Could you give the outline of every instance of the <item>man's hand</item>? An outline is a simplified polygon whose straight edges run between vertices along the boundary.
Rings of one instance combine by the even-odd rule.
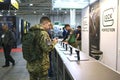
[[[59,39],[55,38],[54,37],[53,42],[57,43],[59,41],[57,40]]]

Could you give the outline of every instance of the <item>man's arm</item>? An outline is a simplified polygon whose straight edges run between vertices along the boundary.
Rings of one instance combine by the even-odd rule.
[[[52,42],[47,32],[46,31],[42,31],[41,33],[42,35],[38,40],[38,44],[40,47],[44,52],[48,52],[52,50],[53,48],[54,50],[54,47],[57,42],[58,41],[53,40]]]

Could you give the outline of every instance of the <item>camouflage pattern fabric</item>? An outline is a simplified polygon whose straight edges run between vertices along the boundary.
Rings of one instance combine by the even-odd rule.
[[[49,52],[54,49],[54,47],[56,43],[52,41],[51,40],[48,34],[39,23],[38,25],[36,25],[30,28],[32,30],[40,29],[42,30],[37,30],[35,40],[36,40],[35,43],[36,43],[33,53],[36,54],[40,54],[37,56],[36,57],[40,56],[40,59],[36,58],[36,60],[32,62],[28,63],[27,62],[27,67],[28,71],[30,74],[30,80],[37,80],[39,78],[41,80],[45,80],[48,73],[49,63]]]
[[[35,49],[35,37],[36,35],[35,34],[37,30],[31,31],[29,30],[28,32],[23,35],[22,43],[22,47],[23,57],[28,63],[36,60],[36,58],[38,58],[39,60],[40,56],[38,56],[40,54],[33,53]],[[38,57],[36,57],[37,55]],[[31,56],[32,56],[32,57],[31,58]]]

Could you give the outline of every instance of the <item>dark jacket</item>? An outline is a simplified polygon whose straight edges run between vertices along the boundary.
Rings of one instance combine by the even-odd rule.
[[[70,31],[67,31],[65,34],[64,38],[63,36],[63,41],[65,41],[68,37],[70,33]]]
[[[1,40],[2,44],[2,46],[11,46],[11,48],[14,44],[15,39],[14,41],[14,36],[12,32],[13,31],[8,30],[3,33],[4,37],[0,36],[3,38],[1,38],[2,42]]]
[[[63,33],[63,39],[66,35],[67,31],[64,29],[62,35]]]

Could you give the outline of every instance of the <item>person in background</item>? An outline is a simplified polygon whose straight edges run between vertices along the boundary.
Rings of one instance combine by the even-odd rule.
[[[65,27],[63,27],[63,30],[62,35],[64,39],[66,32]]]
[[[77,26],[76,37],[78,46],[81,51],[81,26]]]
[[[63,32],[61,28],[59,28],[58,34],[58,38],[63,38]]]
[[[50,64],[49,61],[49,52],[53,50],[55,45],[58,41],[56,38],[51,41],[51,40],[47,31],[48,31],[51,25],[51,21],[47,16],[43,16],[42,18],[41,16],[40,23],[41,24],[38,24],[30,28],[30,30],[35,31],[36,31],[35,34],[36,35],[35,42],[36,46],[35,44],[35,50],[33,52],[34,54],[38,54],[39,52],[39,55],[38,56],[34,55],[37,57],[39,56],[40,58],[41,59],[37,59],[32,62],[28,63],[27,61],[27,68],[30,75],[30,80],[46,80],[48,76],[48,70],[50,65],[48,64]]]
[[[2,43],[1,39],[2,33],[2,29],[0,32],[0,50],[2,47]],[[1,28],[3,27],[1,26],[0,26]]]
[[[65,24],[65,26],[63,32],[63,41],[65,41],[68,37],[70,33],[70,29],[71,29],[69,24]]]
[[[77,48],[77,46],[75,34],[75,30],[71,29],[70,25],[68,23],[67,25],[66,23],[65,28],[63,32],[63,34],[66,36],[63,38],[63,42],[66,44],[69,44],[74,47]]]
[[[52,51],[50,51],[49,54],[50,68],[49,66],[48,73],[48,77],[53,77],[53,73],[52,62]],[[52,41],[53,38],[52,32],[53,26],[52,24],[51,24],[48,31],[49,36]]]
[[[13,46],[14,44],[14,37],[12,31],[10,31],[7,24],[5,24],[3,26],[2,25],[3,33],[1,37],[2,41],[3,50],[4,50],[5,61],[5,65],[1,67],[9,67],[10,65],[10,61],[14,67],[15,63],[15,61],[10,54]]]
[[[75,30],[71,29],[69,30],[70,34],[69,33],[68,38],[63,42],[66,44],[68,44],[76,48],[77,48],[77,43]]]
[[[50,24],[49,30],[47,31],[49,35],[50,38],[53,39],[53,24]]]

